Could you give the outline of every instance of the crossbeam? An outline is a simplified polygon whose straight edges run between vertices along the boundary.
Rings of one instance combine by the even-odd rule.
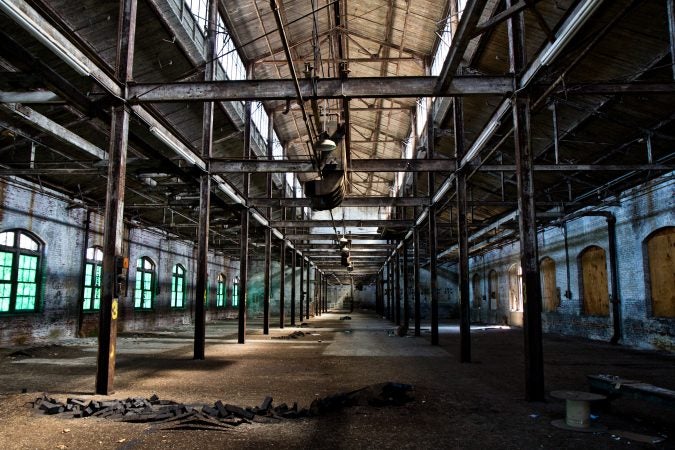
[[[344,207],[383,207],[387,206],[398,207],[406,207],[429,206],[429,197],[398,197],[376,196],[370,197],[346,197],[339,206]],[[311,199],[305,198],[250,198],[249,205],[255,207],[312,207]]]
[[[343,80],[338,78],[327,78],[315,80],[300,79],[299,83],[302,96],[304,100],[335,98],[405,98],[480,95],[504,95],[514,91],[514,81],[512,77],[474,76],[456,76],[449,83],[446,89],[435,92],[437,77],[421,77],[380,77],[348,78]],[[237,80],[202,82],[148,83],[130,84],[127,99],[131,103],[184,102],[265,100],[283,100],[297,97],[293,80],[285,79],[266,79],[264,80]],[[316,82],[316,94],[313,90]]]
[[[397,158],[395,159],[352,159],[348,170],[352,172],[451,172],[456,168],[455,161],[450,159],[407,159]],[[210,170],[212,174],[225,173],[240,173],[244,172],[255,173],[290,173],[317,172],[311,160],[245,160],[211,159]]]
[[[335,225],[349,227],[376,227],[399,228],[407,228],[414,225],[414,221],[398,219],[394,220],[383,220],[375,219],[355,220],[345,220],[336,222],[332,220],[299,220],[295,221],[291,220],[284,220],[272,221],[269,225],[279,228],[291,228],[295,227],[299,228],[316,227],[327,227],[331,228]]]
[[[334,233],[290,233],[284,235],[285,239],[294,241],[297,240],[303,241],[312,240],[323,240],[334,241],[343,235],[339,235],[339,236]],[[378,234],[357,233],[359,234],[348,234],[345,236],[353,241],[367,240],[368,241],[372,240],[377,241],[384,241],[384,239]]]

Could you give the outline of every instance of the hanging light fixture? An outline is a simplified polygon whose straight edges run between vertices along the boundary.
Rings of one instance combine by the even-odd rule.
[[[321,134],[317,143],[316,148],[323,153],[327,153],[333,151],[337,146],[335,142],[329,138],[328,134],[324,130]]]

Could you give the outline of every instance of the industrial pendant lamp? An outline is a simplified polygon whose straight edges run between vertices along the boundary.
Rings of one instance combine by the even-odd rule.
[[[323,153],[327,153],[333,151],[337,146],[335,142],[329,138],[325,130],[320,136],[317,145],[317,149]]]

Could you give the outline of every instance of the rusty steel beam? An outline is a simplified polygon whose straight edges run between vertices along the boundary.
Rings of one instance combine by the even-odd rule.
[[[636,81],[628,83],[617,83],[607,82],[575,84],[564,85],[555,90],[555,94],[566,95],[633,95],[656,94],[671,94],[675,93],[675,83],[671,82],[648,82]]]
[[[257,173],[294,173],[317,172],[311,160],[234,160],[212,159],[210,166],[210,174],[227,173],[240,173],[244,172]],[[425,160],[421,159],[352,159],[348,170],[352,172],[413,172],[422,171],[451,172],[455,170],[456,165],[454,160],[446,159]]]
[[[309,240],[326,240],[337,241],[341,235],[337,235],[334,233],[290,233],[285,235],[286,240],[298,240],[302,241]],[[353,241],[360,240],[368,240],[383,241],[383,238],[379,234],[357,233],[352,234],[348,234],[347,237]]]
[[[393,248],[388,244],[353,244],[349,246],[351,252],[352,251],[357,252],[361,251],[384,250],[390,250]],[[300,243],[293,246],[299,250],[325,250],[339,250],[339,246],[336,244],[310,244]]]
[[[473,37],[473,33],[476,27],[487,2],[487,0],[474,0],[466,4],[457,29],[452,38],[452,43],[449,50],[436,83],[435,91],[440,92],[447,91],[457,77],[455,76],[465,51],[470,41]]]
[[[503,95],[513,93],[515,80],[511,77],[467,75],[453,77],[447,86],[439,91],[436,87],[437,78],[429,76],[346,78],[302,79],[298,80],[301,95],[304,100],[312,100],[336,98],[410,98],[478,95]],[[263,80],[236,80],[205,82],[141,83],[130,84],[126,100],[133,104],[168,102],[238,101],[253,100],[261,101],[295,99],[297,94],[293,80],[283,79],[265,79]],[[314,83],[316,83],[316,95],[314,91]]]
[[[339,222],[342,226],[351,227],[376,227],[399,228],[410,228],[414,223],[414,221],[401,219],[393,220],[367,219],[361,220],[350,219]],[[276,221],[271,221],[270,226],[278,228],[292,228],[325,227],[332,228],[335,222],[331,220],[278,220]]]
[[[522,272],[522,288],[524,308],[523,319],[523,326],[525,345],[525,370],[526,400],[531,401],[545,401],[541,311],[542,299],[538,257],[536,212],[534,200],[535,193],[530,121],[530,99],[527,93],[519,93],[512,102],[512,114],[514,125],[514,142],[516,162],[516,173],[518,197],[518,213],[520,249],[520,261]],[[509,50],[511,71],[518,74],[526,67],[527,62],[525,46],[525,16],[521,13],[509,20],[508,25]],[[511,0],[507,0],[508,7]]]
[[[471,363],[470,322],[469,265],[468,229],[467,212],[467,170],[465,166],[456,173],[456,196],[458,240],[459,256],[458,271],[460,322],[460,363]],[[453,114],[456,156],[460,161],[465,155],[464,138],[463,105],[461,99],[455,98],[453,102]]]
[[[120,309],[119,297],[124,293],[119,289],[118,270],[118,262],[123,256],[124,224],[123,220],[126,167],[129,131],[129,111],[124,105],[113,107],[111,125],[105,211],[103,221],[104,228],[103,249],[103,263],[99,320],[97,363],[95,387],[96,394],[109,395],[113,390],[116,356],[117,321]],[[119,14],[115,77],[125,83],[133,78],[133,63],[136,23],[137,0],[122,0],[119,7]]]
[[[430,203],[428,197],[400,197],[377,196],[373,197],[346,197],[340,205],[342,207],[382,207],[386,206],[399,207],[405,207],[426,206]],[[258,207],[311,207],[311,199],[307,198],[251,198],[249,202],[249,206]],[[4,172],[0,169],[0,174]]]
[[[195,314],[194,343],[194,360],[205,360],[205,344],[206,312],[205,301],[207,297],[208,285],[208,264],[209,222],[211,198],[211,176],[206,172],[202,172],[199,176],[200,187],[199,224],[197,234],[197,269],[195,291],[196,291]],[[209,3],[207,40],[206,45],[206,63],[204,77],[205,81],[210,81],[214,79],[215,66],[213,56],[216,50],[217,0],[210,0]],[[205,102],[203,106],[202,127],[202,156],[206,161],[211,157],[213,146],[213,136],[214,106],[213,102]]]

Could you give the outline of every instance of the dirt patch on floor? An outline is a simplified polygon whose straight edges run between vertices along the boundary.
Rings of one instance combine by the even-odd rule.
[[[95,364],[86,359],[96,355],[91,345],[41,346],[21,348],[32,356],[9,355],[19,349],[3,349],[0,354],[0,415],[3,419],[0,436],[4,448],[252,448],[265,445],[277,448],[504,448],[508,449],[651,448],[675,448],[672,431],[675,427],[675,410],[643,401],[621,399],[613,401],[608,409],[593,409],[595,420],[611,429],[667,438],[662,444],[647,444],[608,433],[577,433],[554,428],[549,422],[566,416],[564,402],[548,397],[546,402],[532,403],[524,401],[523,335],[518,329],[485,329],[472,331],[472,364],[458,363],[459,337],[450,326],[442,328],[440,347],[431,347],[427,337],[390,337],[391,324],[368,313],[351,314],[352,321],[341,321],[339,312],[312,319],[299,339],[271,339],[291,334],[296,329],[272,330],[269,336],[255,334],[243,346],[232,342],[233,323],[210,327],[206,361],[191,360],[192,343],[188,335],[161,345],[161,336],[135,338],[131,352],[119,352],[114,396],[93,396]],[[414,386],[414,401],[398,405],[378,406],[359,404],[316,416],[276,422],[244,424],[227,431],[165,431],[146,424],[125,423],[96,418],[69,419],[43,415],[26,406],[45,391],[64,401],[70,396],[98,399],[158,396],[187,404],[211,404],[216,399],[243,406],[256,406],[268,394],[278,403],[311,405],[313,400],[387,381],[405,383]],[[544,343],[546,391],[563,389],[588,390],[586,374],[607,373],[675,389],[675,359],[671,354],[638,351],[608,344],[548,335]],[[82,361],[84,365],[66,365],[72,361]]]

